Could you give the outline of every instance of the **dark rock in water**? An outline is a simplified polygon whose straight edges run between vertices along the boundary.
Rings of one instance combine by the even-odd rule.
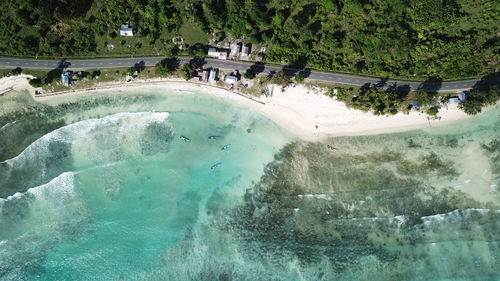
[[[246,131],[248,132],[246,133],[251,133],[252,131],[251,127],[250,129],[249,127]]]

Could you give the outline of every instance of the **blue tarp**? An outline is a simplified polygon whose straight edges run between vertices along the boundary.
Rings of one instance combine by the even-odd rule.
[[[70,80],[69,73],[65,72],[66,73],[61,74],[61,81],[63,85],[69,85]]]
[[[462,91],[459,95],[460,100],[462,103],[466,103],[465,102],[467,98],[467,93],[465,90],[463,93]]]

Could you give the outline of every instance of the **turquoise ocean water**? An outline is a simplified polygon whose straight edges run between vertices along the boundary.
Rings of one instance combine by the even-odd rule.
[[[268,119],[224,100],[201,93],[156,90],[144,92],[114,93],[83,97],[67,97],[35,106],[37,113],[19,113],[0,129],[2,144],[0,170],[0,280],[498,280],[500,271],[499,150],[499,109],[495,109],[470,120],[440,128],[377,136],[334,138],[324,142],[309,143],[300,141]],[[337,155],[324,150],[326,142],[335,144],[342,149]],[[50,125],[36,125],[44,120]]]

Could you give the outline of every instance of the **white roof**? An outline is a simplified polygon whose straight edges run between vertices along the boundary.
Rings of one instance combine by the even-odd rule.
[[[231,84],[237,83],[238,79],[236,76],[226,76],[225,78],[225,82],[228,83],[233,83]]]
[[[215,49],[217,48],[209,48],[208,53],[209,56],[218,57],[219,57],[220,53]]]
[[[208,82],[211,82],[209,83],[215,82],[216,75],[217,73],[217,69],[212,69],[210,72]]]
[[[133,29],[127,24],[123,25],[121,25],[120,30],[121,31],[133,31]]]

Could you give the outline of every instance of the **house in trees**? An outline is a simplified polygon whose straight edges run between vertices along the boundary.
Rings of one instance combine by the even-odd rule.
[[[125,24],[120,26],[120,35],[123,36],[133,36],[133,29],[127,24]]]

